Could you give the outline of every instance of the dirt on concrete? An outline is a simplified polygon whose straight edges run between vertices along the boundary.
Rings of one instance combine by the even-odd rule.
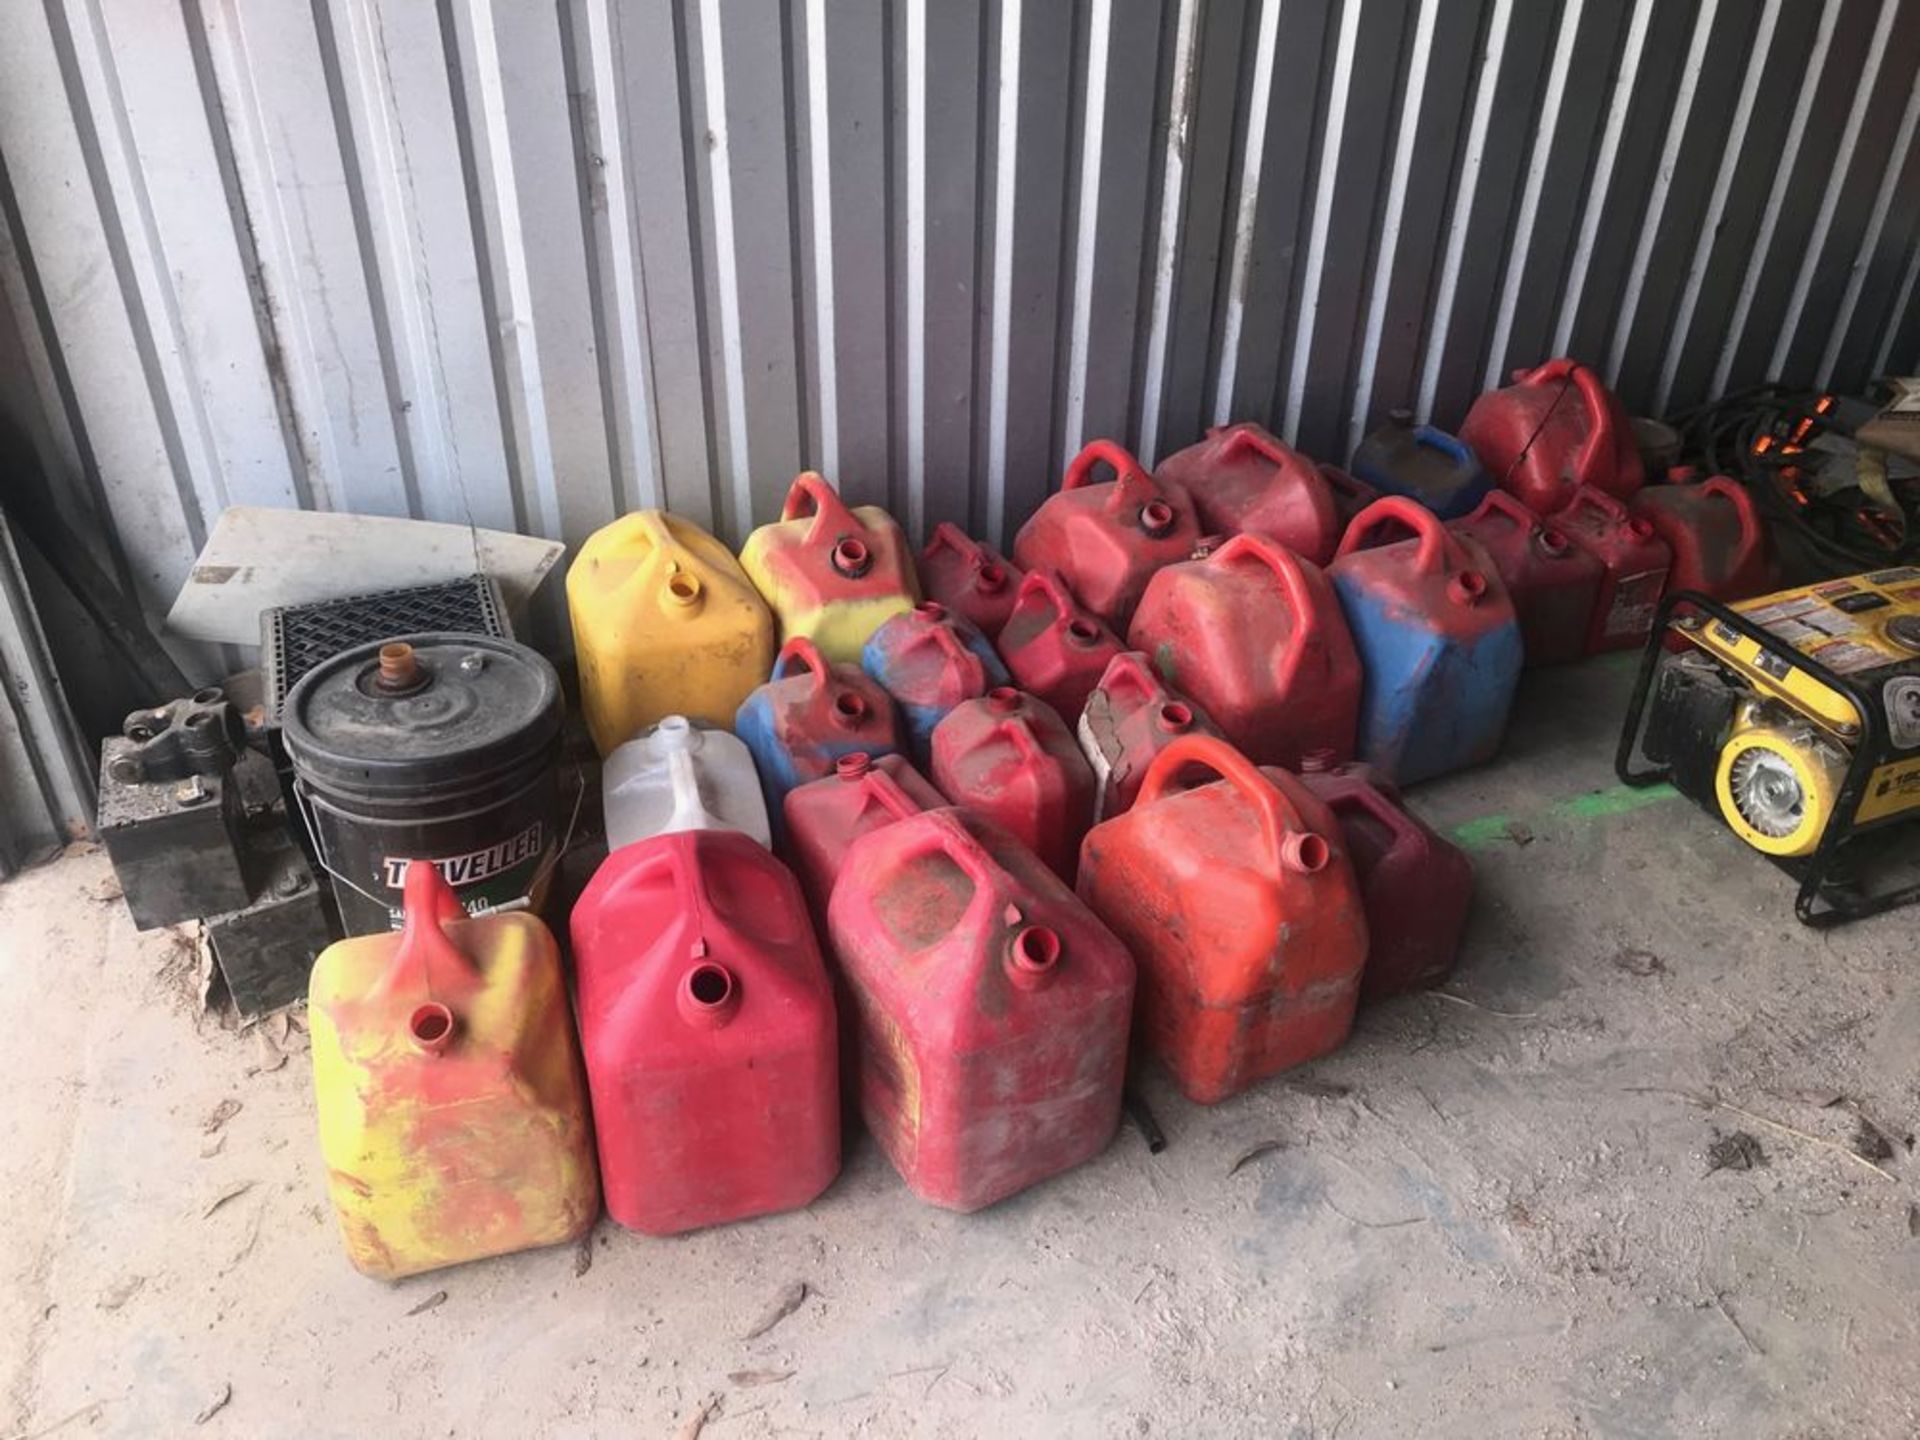
[[[1445,991],[1371,1008],[1337,1055],[1216,1108],[1189,1106],[1149,1069],[1144,1093],[1170,1144],[1154,1156],[1130,1126],[1096,1162],[972,1217],[920,1206],[856,1129],[839,1182],[808,1211],[664,1241],[599,1226],[589,1242],[381,1285],[346,1266],[326,1202],[299,1026],[236,1031],[199,1012],[191,938],[134,933],[100,854],[78,855],[0,885],[0,1005],[9,1071],[0,1152],[12,1223],[0,1230],[0,1436],[976,1436],[1910,1437],[1920,1432],[1920,1165],[1905,1140],[1920,1110],[1920,910],[1819,935],[1794,922],[1788,881],[1678,798],[1621,791],[1608,768],[1627,668],[1608,662],[1530,677],[1506,760],[1417,791],[1417,807],[1473,850],[1480,896],[1465,956]],[[1712,1146],[1747,1134],[1767,1163],[1711,1165]],[[1861,1151],[1862,1117],[1889,1143]]]

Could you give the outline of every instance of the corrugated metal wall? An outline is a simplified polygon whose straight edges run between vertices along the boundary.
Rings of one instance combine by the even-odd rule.
[[[1638,408],[1657,410],[1770,376],[1854,385],[1879,369],[1919,369],[1920,4],[1901,0],[473,0],[19,0],[0,51],[0,277],[28,359],[7,392],[43,407],[35,432],[109,564],[161,615],[213,519],[227,503],[325,506],[523,529],[576,541],[623,509],[664,502],[737,538],[772,515],[793,472],[818,465],[858,499],[888,502],[916,532],[942,518],[1004,536],[1043,495],[1083,437],[1118,434],[1151,459],[1225,418],[1258,417],[1315,453],[1336,459],[1387,408],[1407,404],[1447,424],[1508,367],[1568,349],[1604,367]]]

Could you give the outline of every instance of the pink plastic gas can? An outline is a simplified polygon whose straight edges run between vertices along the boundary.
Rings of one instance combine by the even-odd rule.
[[[1076,734],[1097,779],[1094,821],[1129,810],[1152,758],[1183,734],[1219,735],[1218,729],[1199,707],[1160,677],[1145,652],[1129,651],[1113,658],[1082,712]]]
[[[1345,524],[1334,490],[1314,463],[1256,423],[1244,422],[1210,429],[1205,439],[1165,458],[1156,469],[1160,479],[1180,484],[1190,494],[1204,534],[1248,533],[1270,537],[1322,567],[1331,560]]]
[[[839,1168],[836,1021],[832,990],[799,887],[786,867],[744,833],[717,830],[670,833],[612,851],[574,908],[571,919],[579,1017],[608,1211],[621,1224],[649,1234],[665,1235],[806,1205],[826,1188]]]
[[[1115,633],[1079,603],[1057,571],[1031,569],[1022,580],[1013,612],[999,636],[998,649],[1016,685],[1047,702],[1070,724],[1076,723],[1085,702],[1112,658],[1126,648]]]

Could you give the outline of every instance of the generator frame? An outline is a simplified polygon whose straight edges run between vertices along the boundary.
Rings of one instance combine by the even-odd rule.
[[[1697,591],[1677,590],[1662,598],[1630,698],[1614,767],[1621,782],[1639,789],[1672,781],[1672,766],[1635,766],[1652,683],[1668,653],[1664,643],[1675,614],[1684,608],[1729,628],[1851,702],[1862,725],[1830,815],[1812,854],[1800,857],[1773,856],[1753,850],[1799,881],[1794,910],[1801,923],[1820,930],[1885,912],[1920,900],[1920,879],[1878,895],[1850,896],[1831,883],[1842,849],[1863,830],[1855,818],[1872,774],[1892,751],[1886,718],[1876,698],[1862,687],[1788,645],[1729,606]],[[1915,818],[1911,814],[1885,818],[1864,828],[1890,827]],[[1724,826],[1724,819],[1703,802],[1696,802]]]

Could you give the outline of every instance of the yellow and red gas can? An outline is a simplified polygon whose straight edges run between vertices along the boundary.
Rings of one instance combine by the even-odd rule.
[[[406,868],[403,931],[347,938],[327,948],[315,963],[310,982],[310,1027],[317,1111],[329,1189],[351,1263],[370,1277],[393,1279],[463,1262],[578,1239],[598,1216],[600,1194],[582,1068],[556,940],[541,919],[520,911],[468,919],[435,865],[417,861]]]

